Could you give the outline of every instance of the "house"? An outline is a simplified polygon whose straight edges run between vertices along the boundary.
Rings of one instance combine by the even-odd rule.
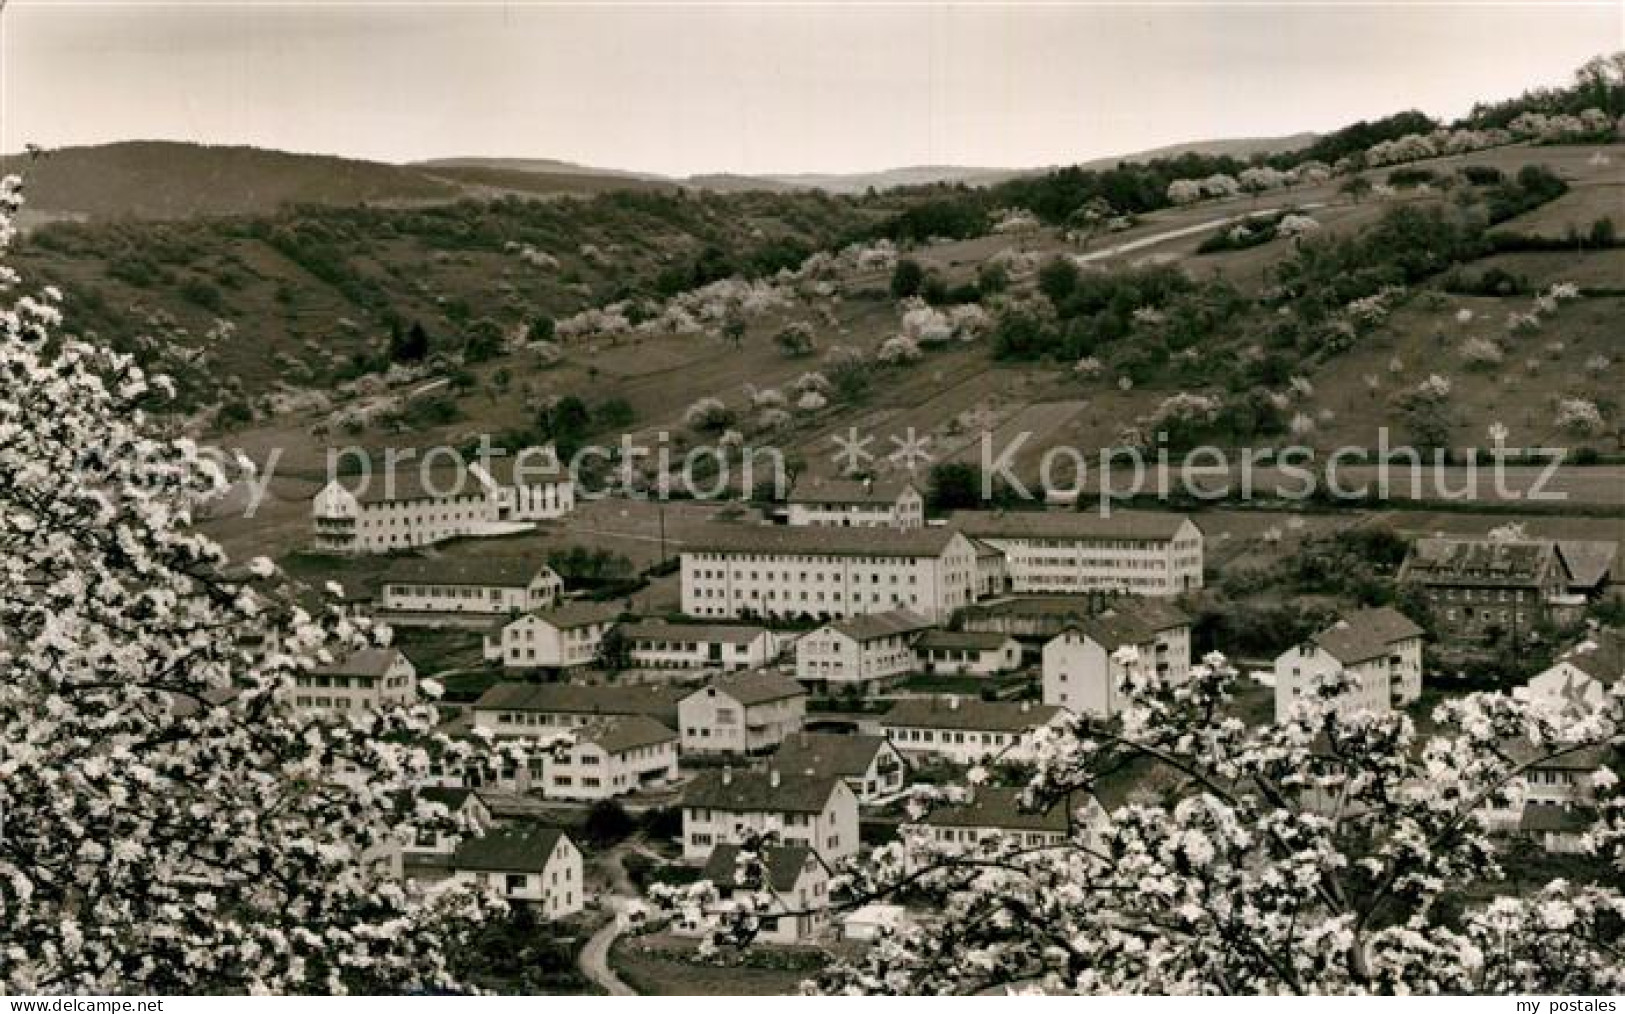
[[[1063,845],[1072,837],[1074,816],[1071,803],[1059,799],[1043,809],[1024,807],[1021,802],[1022,789],[985,786],[974,786],[967,802],[935,806],[920,822],[923,830],[938,845],[967,847],[991,838],[1004,838],[1025,848],[1043,848]],[[1085,822],[1091,829],[1104,825],[1104,812],[1091,796],[1083,805]]]
[[[466,834],[450,833],[442,828],[422,827],[402,837],[394,857],[397,873],[414,879],[439,880],[450,876],[449,861]],[[425,786],[417,789],[415,794],[402,794],[399,800],[403,808],[409,804],[414,812],[432,807],[441,807],[469,831],[482,832],[492,826],[493,820],[490,810],[478,794],[470,789],[461,787]]]
[[[1349,677],[1351,686],[1331,702],[1330,707],[1342,715],[1364,710],[1382,713],[1415,701],[1421,694],[1422,629],[1393,608],[1364,609],[1345,615],[1336,624],[1278,656],[1274,663],[1276,721],[1285,721],[1296,702],[1313,696],[1320,679],[1341,671]]]
[[[799,486],[789,496],[787,519],[790,526],[873,527],[900,529],[921,528],[924,524],[924,497],[912,483],[905,481],[847,480],[843,478]]]
[[[780,944],[806,944],[822,935],[830,924],[828,883],[830,878],[830,868],[814,849],[803,846],[768,845],[761,848],[756,859],[741,866],[739,845],[719,844],[712,851],[698,879],[712,882],[718,893],[719,907],[723,911],[736,893],[743,891],[755,897],[764,892],[768,898],[765,912],[760,910],[760,942]],[[690,931],[680,925],[673,930],[680,935]],[[742,875],[746,878],[747,887],[739,882]]]
[[[385,574],[381,589],[381,607],[389,612],[487,616],[502,616],[551,608],[561,599],[564,583],[557,573],[545,565],[514,557],[455,558],[441,556],[398,561]],[[391,621],[399,623],[402,618],[394,617]]]
[[[1109,514],[1087,511],[955,512],[953,524],[966,535],[998,550],[1005,556],[1005,581],[1014,593],[1075,593],[1100,590],[1151,596],[1172,596],[1203,587],[1203,535],[1190,518],[1168,513],[1112,510]]]
[[[402,462],[373,474],[369,470],[349,486],[334,477],[313,497],[312,509],[315,549],[345,553],[378,553],[431,545],[451,538],[510,534],[531,528],[535,520],[565,516],[574,506],[573,483],[561,469],[551,448],[528,448],[498,462],[452,462],[437,464],[432,454],[417,462]],[[517,475],[525,481],[523,489],[509,484]]]
[[[504,736],[541,736],[595,724],[612,717],[644,716],[651,718],[670,729],[678,723],[678,703],[687,691],[658,685],[606,686],[559,683],[540,684],[505,682],[489,687],[470,708],[473,726]]]
[[[1123,595],[1096,591],[1078,594],[1014,595],[974,604],[959,613],[958,626],[967,631],[1007,634],[1022,642],[1025,652],[1035,660],[1041,655],[1043,646],[1057,635],[1084,620],[1108,614],[1135,614],[1141,623],[1161,629],[1189,625],[1189,618],[1166,598]]]
[[[1566,809],[1576,816],[1589,814],[1594,803],[1594,779],[1607,763],[1609,751],[1602,746],[1588,746],[1549,756],[1556,748],[1538,748],[1525,741],[1515,741],[1504,746],[1503,750],[1514,764],[1528,768],[1509,787],[1511,798],[1506,803],[1487,805],[1481,812],[1482,821],[1489,829],[1505,833],[1517,833],[1522,830],[1530,807]],[[1550,810],[1536,811],[1536,822],[1556,823]],[[1566,829],[1553,827],[1533,830],[1542,835],[1548,831],[1560,834]]]
[[[871,693],[893,680],[915,670],[916,658],[912,645],[915,635],[933,625],[929,620],[905,608],[881,613],[857,616],[834,622],[805,635],[796,642],[796,674],[798,681],[812,692],[826,694],[841,692]]]
[[[1595,711],[1603,706],[1613,685],[1625,677],[1625,630],[1603,629],[1594,632],[1566,651],[1547,669],[1533,677],[1527,685],[1513,689],[1514,697],[1540,705],[1555,714],[1578,718]]]
[[[1190,619],[1181,611],[1162,603],[1143,608],[1126,601],[1120,608],[1110,607],[1097,614],[1076,620],[1045,643],[1042,650],[1042,698],[1045,703],[1105,719],[1121,711],[1123,685],[1131,674],[1142,677],[1154,675],[1167,684],[1184,683],[1190,676]]]
[[[881,720],[882,733],[907,757],[934,758],[957,764],[969,764],[992,760],[1031,761],[1034,756],[1033,731],[1056,722],[1067,710],[1051,705],[1022,701],[985,701],[951,695],[946,697],[908,698],[899,700]]]
[[[771,672],[756,672],[715,678],[710,684],[683,697],[677,706],[684,752],[751,754],[769,751],[803,727],[807,692],[795,681]]]
[[[510,902],[530,903],[547,919],[562,919],[583,910],[586,898],[581,851],[565,832],[556,828],[531,825],[502,828],[465,838],[458,844],[448,864],[453,881],[489,888]]]
[[[678,734],[647,715],[630,715],[607,718],[576,730],[573,743],[553,749],[543,760],[542,792],[548,799],[598,801],[673,782],[678,775]]]
[[[976,556],[976,598],[980,600],[1003,595],[1011,590],[1008,562],[1004,552],[995,546],[977,539],[971,539]]]
[[[1530,802],[1525,805],[1517,829],[1519,834],[1532,840],[1547,852],[1559,854],[1580,854],[1586,852],[1586,838],[1598,817],[1597,811],[1584,805]]]
[[[974,546],[963,535],[945,528],[932,527],[899,531],[872,527],[839,529],[820,526],[787,526],[714,523],[683,549],[680,562],[682,611],[691,616],[712,618],[758,616],[830,620],[907,609],[934,622],[943,622],[976,597],[977,571]]]
[[[597,662],[601,641],[617,621],[621,609],[612,603],[568,602],[554,608],[499,621],[486,633],[486,655],[493,658],[498,650],[503,666],[510,669],[565,668],[588,666]]]
[[[902,755],[886,737],[877,735],[799,732],[786,738],[774,759],[774,764],[782,770],[813,774],[836,775],[845,780],[862,805],[872,805],[890,800],[905,788],[907,764]]]
[[[779,653],[779,638],[775,633],[760,626],[703,624],[676,624],[657,621],[641,621],[623,626],[621,633],[625,638],[632,667],[668,670],[700,669],[726,671],[760,668],[772,662]]]
[[[912,644],[918,669],[929,675],[974,676],[991,676],[1015,670],[1021,666],[1022,650],[1020,642],[1011,636],[992,632],[928,629],[917,636]]]
[[[1550,540],[1498,540],[1449,537],[1417,539],[1399,573],[1399,581],[1419,588],[1445,634],[1461,639],[1480,641],[1505,637],[1518,644],[1538,625],[1545,622],[1566,623],[1578,618],[1586,602],[1585,594],[1571,590],[1571,576],[1557,542]]]
[[[292,702],[296,710],[307,713],[342,713],[414,704],[417,699],[415,666],[399,650],[391,648],[375,648],[353,651],[336,661],[295,676]]]
[[[702,772],[688,787],[683,795],[684,859],[697,863],[707,860],[717,844],[741,844],[752,835],[779,834],[779,844],[813,849],[829,864],[856,852],[858,845],[858,800],[844,780],[836,775],[809,775],[772,768],[764,771],[737,771],[727,768]]]

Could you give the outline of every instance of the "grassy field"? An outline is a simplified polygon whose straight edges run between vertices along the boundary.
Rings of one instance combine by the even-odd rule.
[[[793,969],[738,965],[718,965],[676,959],[673,955],[684,949],[692,950],[692,941],[657,936],[648,940],[622,939],[615,944],[610,956],[611,966],[622,979],[641,995],[668,996],[775,996],[794,995],[816,965]],[[817,952],[798,948],[795,952],[804,964]],[[765,951],[754,960],[784,952],[777,948]]]

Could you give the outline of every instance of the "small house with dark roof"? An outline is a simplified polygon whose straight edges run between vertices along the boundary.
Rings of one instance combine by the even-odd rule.
[[[678,734],[645,714],[611,717],[577,729],[572,744],[556,748],[544,756],[541,787],[546,798],[562,800],[598,801],[672,783],[678,775]]]
[[[441,880],[450,876],[449,862],[458,845],[468,833],[478,833],[492,826],[493,818],[489,808],[474,790],[458,786],[431,786],[398,794],[395,799],[404,824],[395,858],[399,874],[416,879]],[[435,824],[449,819],[456,821],[460,829],[455,831]]]
[[[922,527],[924,523],[924,497],[914,484],[905,480],[839,479],[799,483],[789,496],[787,517],[789,526],[864,527],[911,529]]]
[[[559,602],[565,584],[557,573],[543,563],[514,556],[476,557],[443,555],[398,560],[383,577],[380,596],[382,608],[391,613],[420,615],[391,617],[393,623],[433,621],[436,617],[465,615],[479,617],[501,616],[549,608]]]
[[[558,669],[584,667],[596,662],[602,639],[616,623],[621,608],[613,603],[582,601],[568,602],[547,610],[528,613],[496,623],[487,633],[487,656],[499,648],[503,667],[510,669]]]
[[[757,754],[773,750],[788,736],[800,731],[805,719],[807,693],[797,681],[773,672],[757,671],[718,677],[683,698],[678,707],[683,751],[699,754]]]
[[[780,647],[778,635],[762,626],[729,624],[673,623],[655,620],[643,620],[623,625],[621,633],[626,639],[631,666],[638,668],[664,670],[706,670],[727,672],[764,667],[777,657]]]
[[[828,624],[803,636],[796,642],[796,672],[798,681],[814,693],[827,694],[846,692],[869,694],[916,670],[917,661],[913,646],[915,636],[932,627],[931,621],[907,609],[898,609],[885,612],[851,617]]]
[[[362,710],[411,705],[417,701],[416,670],[410,660],[396,648],[370,648],[353,651],[329,663],[295,676],[291,699],[296,710],[307,713],[344,714]]]
[[[1502,833],[1516,833],[1521,829],[1530,806],[1558,808],[1590,813],[1595,805],[1595,778],[1615,755],[1611,748],[1599,745],[1568,747],[1557,745],[1536,746],[1527,740],[1512,740],[1503,743],[1501,749],[1510,763],[1526,769],[1509,786],[1509,798],[1484,807],[1480,814],[1485,826]]]
[[[1123,687],[1130,678],[1154,678],[1166,684],[1182,683],[1190,678],[1190,620],[1184,613],[1167,603],[1146,599],[1115,600],[1098,611],[1076,616],[1044,643],[1041,654],[1044,703],[1105,719],[1121,711]]]
[[[1350,686],[1329,703],[1339,714],[1365,710],[1380,714],[1415,701],[1421,694],[1422,629],[1393,608],[1385,607],[1348,613],[1332,626],[1278,656],[1274,664],[1276,721],[1285,721],[1292,708],[1301,701],[1315,699],[1320,682],[1334,673],[1345,673]]]
[[[856,852],[858,847],[858,801],[844,779],[832,774],[811,775],[774,768],[748,772],[727,767],[703,771],[684,790],[683,800],[685,860],[696,863],[705,862],[716,845],[749,842],[754,837],[776,832],[782,845],[811,848],[830,864]]]
[[[547,919],[562,919],[583,910],[586,892],[581,851],[563,830],[536,825],[515,825],[464,838],[458,845],[448,864],[452,880],[491,889],[510,902],[528,903]]]
[[[930,697],[905,698],[897,701],[880,722],[884,735],[907,757],[939,758],[959,765],[1001,760],[1030,761],[1034,755],[1034,733],[1040,728],[1054,723],[1067,713],[1064,708],[1027,701],[988,701],[954,695]]]
[[[863,805],[879,804],[895,797],[905,788],[908,766],[902,754],[886,737],[877,735],[800,732],[785,738],[772,762],[782,770],[799,772],[809,775],[836,775],[844,779]]]
[[[1524,807],[1518,826],[1518,833],[1534,842],[1547,852],[1558,854],[1580,854],[1586,851],[1585,840],[1599,816],[1596,810],[1582,805],[1530,802]]]
[[[718,912],[725,912],[735,894],[768,895],[767,909],[761,915],[760,942],[789,945],[812,943],[830,927],[829,900],[830,868],[814,849],[800,846],[766,845],[753,852],[744,852],[735,844],[720,844],[713,849],[698,878],[711,883],[717,891]],[[703,927],[677,924],[672,929],[678,936],[703,931]]]
[[[928,629],[917,636],[913,642],[917,668],[928,675],[973,676],[991,676],[1013,671],[1021,666],[1022,649],[1020,642],[1009,635],[992,632]]]
[[[1513,689],[1514,697],[1537,704],[1555,715],[1572,718],[1582,717],[1602,707],[1612,687],[1625,677],[1625,631],[1606,628],[1594,631],[1563,653],[1550,667],[1533,677],[1527,685]]]

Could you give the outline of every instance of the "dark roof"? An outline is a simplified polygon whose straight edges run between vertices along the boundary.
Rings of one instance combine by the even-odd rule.
[[[933,696],[898,700],[882,719],[882,724],[888,726],[965,730],[1019,732],[1048,722],[1063,710],[1057,706],[1015,701],[984,701],[977,698]]]
[[[1015,638],[1007,634],[995,632],[957,631],[930,629],[920,634],[915,643],[916,649],[931,649],[985,651],[996,650]]]
[[[537,611],[530,614],[558,629],[571,629],[605,623],[615,620],[622,611],[618,604],[606,602],[572,601],[563,603],[551,609]],[[524,616],[507,622],[516,622]]]
[[[1520,830],[1525,832],[1548,833],[1578,833],[1586,831],[1596,820],[1596,811],[1586,808],[1549,803],[1527,802],[1520,820]]]
[[[1344,665],[1351,665],[1389,655],[1394,644],[1400,641],[1423,636],[1421,628],[1402,614],[1389,607],[1356,611],[1343,616],[1337,624],[1314,636],[1317,645]]]
[[[515,556],[465,557],[436,556],[432,557],[402,559],[391,566],[382,578],[382,584],[425,583],[448,585],[492,585],[504,587],[526,587],[541,572],[549,569],[544,563]]]
[[[805,689],[793,679],[770,672],[751,672],[743,674],[716,677],[709,686],[695,691],[687,696],[691,697],[713,687],[720,693],[725,693],[746,707],[806,695]]]
[[[1068,804],[1059,800],[1043,811],[1029,810],[1020,805],[1021,789],[979,786],[973,790],[971,802],[936,807],[929,812],[921,823],[936,827],[990,828],[1015,831],[1067,832],[1069,823]]]
[[[456,869],[531,873],[542,872],[561,838],[566,837],[563,831],[552,827],[530,826],[506,828],[464,838],[458,845],[450,865]]]
[[[669,728],[652,718],[641,714],[621,717],[595,724],[578,731],[579,741],[595,744],[608,753],[615,754],[638,748],[666,743],[677,739],[678,735]]]
[[[1596,588],[1604,583],[1611,574],[1618,551],[1618,542],[1608,541],[1559,540],[1556,544],[1570,575],[1572,585],[1586,589]]]
[[[1130,596],[1080,595],[1021,595],[975,604],[969,609],[979,615],[1002,615],[1068,618],[1085,618],[1109,613],[1132,618],[1151,632],[1191,624],[1190,617],[1165,599]]]
[[[1161,541],[1173,538],[1189,518],[1183,515],[1162,512],[1113,510],[1109,514],[1093,511],[958,511],[953,514],[952,523],[968,535],[981,539],[998,538],[1112,539]]]
[[[512,453],[494,454],[485,465],[476,457],[470,461],[470,466],[481,466],[496,484],[506,487],[520,485],[515,481],[517,472],[527,486],[555,482],[570,477],[552,446],[537,446],[520,449]]]
[[[325,675],[341,675],[382,677],[401,654],[396,648],[375,648],[353,651],[329,664],[315,668],[314,673]]]
[[[1109,606],[1098,614],[1083,617],[1069,624],[1067,629],[1076,629],[1107,650],[1113,651],[1126,645],[1137,645],[1152,642],[1161,631],[1190,625],[1189,617],[1173,606],[1151,600],[1119,607]]]
[[[929,620],[907,609],[896,609],[884,612],[860,615],[833,622],[828,627],[858,641],[862,641],[911,633],[929,628],[933,625]]]
[[[768,885],[775,892],[786,893],[794,890],[809,859],[820,862],[815,851],[805,846],[776,845],[763,847],[759,853],[766,872]],[[737,885],[739,845],[731,843],[722,843],[715,846],[700,875],[700,879],[710,881],[723,893]]]
[[[416,794],[418,799],[443,805],[453,812],[458,811],[474,793],[471,789],[458,787],[426,786],[418,789]]]
[[[794,812],[821,813],[842,780],[833,774],[810,776],[790,771],[738,771],[724,769],[703,772],[690,784],[683,797],[683,805],[734,812]]]
[[[789,503],[826,504],[834,505],[861,504],[870,505],[893,504],[907,489],[918,489],[912,483],[905,481],[878,481],[868,482],[846,479],[837,479],[797,487],[789,497]]]
[[[339,484],[353,495],[360,504],[448,499],[454,497],[482,497],[487,494],[484,484],[464,466],[435,460],[427,471],[419,460],[401,463],[393,472],[378,468],[365,477],[340,477]]]
[[[941,556],[957,533],[951,529],[940,527],[904,530],[879,527],[794,526],[733,523],[714,523],[707,526],[683,548],[685,552],[755,553],[785,555],[883,556],[916,558]]]
[[[677,702],[687,691],[665,686],[596,686],[562,683],[535,684],[505,681],[489,687],[473,705],[475,710],[524,711],[564,714],[644,715],[670,725],[676,725]]]
[[[1505,745],[1504,750],[1514,763],[1522,765],[1535,761],[1534,770],[1592,772],[1603,766],[1610,752],[1608,747],[1601,745],[1591,745],[1567,750],[1556,756],[1548,756],[1566,749],[1558,744],[1539,747],[1526,740],[1513,740]]]
[[[1549,560],[1556,554],[1555,543],[1549,540],[1507,541],[1461,538],[1424,538],[1417,540],[1401,571],[1402,579],[1430,585],[1453,586],[1538,586]]]
[[[780,745],[775,761],[779,769],[823,775],[835,775],[848,778],[861,776],[867,773],[876,756],[888,743],[884,736],[874,735],[799,732],[787,736]]]
[[[1625,676],[1625,632],[1612,629],[1601,629],[1565,652],[1559,660],[1572,664],[1600,683],[1610,685]]]
[[[749,644],[766,632],[766,628],[751,625],[695,624],[672,623],[656,620],[642,620],[622,626],[622,631],[627,638],[635,639]]]

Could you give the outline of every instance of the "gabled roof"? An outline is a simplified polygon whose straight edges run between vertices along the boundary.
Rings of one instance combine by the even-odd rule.
[[[1150,511],[1113,510],[1109,514],[1093,511],[957,511],[952,518],[953,526],[978,539],[1014,538],[1109,539],[1163,541],[1173,538],[1190,519],[1184,515]]]
[[[1437,586],[1465,586],[1526,587],[1538,585],[1548,565],[1556,555],[1556,544],[1549,540],[1503,541],[1463,538],[1423,538],[1416,541],[1401,570],[1401,579]]]
[[[1402,614],[1388,607],[1358,611],[1344,615],[1338,623],[1314,636],[1315,644],[1345,666],[1388,656],[1397,642],[1422,636],[1422,629]]]
[[[560,829],[533,825],[492,830],[482,835],[466,837],[457,846],[450,865],[455,869],[481,871],[527,873],[542,873],[560,840],[567,836]]]
[[[428,584],[525,588],[541,573],[551,571],[544,563],[511,556],[465,557],[435,556],[424,558],[409,558],[400,560],[390,567],[381,580],[383,584]]]
[[[561,630],[574,629],[611,622],[621,614],[621,607],[615,603],[586,601],[566,602],[550,609],[533,612],[512,619],[501,625],[506,626],[532,617]]]
[[[663,723],[676,724],[677,701],[687,692],[677,688],[650,685],[630,686],[596,686],[562,683],[537,684],[517,682],[497,683],[486,690],[472,707],[480,711],[515,711],[557,714],[646,715]]]
[[[866,481],[846,479],[836,479],[798,486],[790,495],[788,502],[827,505],[891,505],[907,490],[919,490],[909,481],[890,480]]]
[[[671,623],[657,620],[641,620],[623,626],[622,631],[626,637],[636,640],[658,640],[707,643],[750,644],[767,632],[765,627],[747,625]]]
[[[805,846],[776,845],[763,847],[759,853],[766,877],[767,884],[774,892],[782,894],[794,891],[810,859],[815,863],[822,863],[815,851]],[[711,881],[723,894],[738,885],[740,847],[732,842],[715,845],[699,879]]]
[[[940,557],[958,533],[948,528],[938,527],[904,530],[875,527],[793,526],[718,522],[708,525],[684,547],[684,552],[754,553],[776,555],[894,557],[903,558]]]
[[[719,693],[725,693],[742,705],[748,707],[806,695],[805,689],[793,679],[771,672],[751,672],[737,675],[718,676],[707,686],[694,691],[686,696],[685,700],[703,694],[713,688]]]
[[[996,632],[958,631],[928,629],[919,635],[913,644],[917,650],[947,650],[996,651],[1015,638],[1010,635]]]
[[[1559,660],[1569,663],[1604,685],[1611,685],[1625,676],[1625,632],[1612,629],[1602,629],[1580,642],[1560,656]]]
[[[1559,540],[1556,545],[1569,573],[1571,586],[1590,589],[1597,588],[1605,582],[1612,572],[1618,552],[1618,543],[1613,541]]]
[[[1021,789],[979,786],[973,790],[973,797],[969,803],[940,806],[931,810],[921,823],[934,827],[989,828],[1010,831],[1039,831],[1065,833],[1069,828],[1068,803],[1059,800],[1042,811],[1026,809],[1020,805]]]
[[[889,743],[884,736],[874,735],[800,732],[787,736],[780,745],[774,762],[781,770],[824,775],[834,775],[846,778],[860,777],[868,772],[876,757]]]
[[[1527,740],[1513,740],[1506,743],[1503,748],[1507,756],[1516,764],[1523,765],[1533,761],[1532,769],[1546,771],[1569,771],[1587,773],[1595,771],[1604,765],[1611,750],[1604,745],[1592,745],[1576,748],[1566,748],[1560,745],[1537,746]]]
[[[353,651],[332,663],[313,669],[314,673],[324,675],[366,676],[376,678],[383,676],[401,655],[400,650],[393,648],[372,648]]]
[[[932,622],[907,609],[897,609],[884,612],[854,616],[828,624],[829,628],[860,642],[879,638],[910,634],[933,626]]]
[[[821,813],[842,782],[837,775],[810,776],[788,771],[737,771],[726,769],[702,772],[689,786],[683,797],[683,806],[722,810],[726,812],[786,812]]]
[[[949,696],[900,699],[882,719],[883,726],[1006,732],[1019,732],[1047,723],[1064,710],[1057,706],[1029,702],[993,701]]]
[[[1527,833],[1583,833],[1596,821],[1597,813],[1592,809],[1549,803],[1528,802],[1520,818],[1520,830]]]
[[[1191,625],[1189,617],[1173,606],[1151,600],[1145,602],[1109,606],[1099,613],[1077,619],[1065,629],[1074,629],[1084,634],[1109,652],[1128,645],[1139,645],[1155,641],[1158,634],[1167,630]]]
[[[461,463],[443,462],[431,460],[429,469],[423,469],[421,460],[402,462],[391,472],[379,466],[363,476],[341,477],[337,480],[340,486],[352,494],[359,503],[371,505],[383,503],[440,500],[463,497],[484,497],[487,492],[483,483]]]
[[[495,454],[484,464],[477,457],[470,462],[470,467],[479,466],[498,486],[511,487],[521,485],[520,479],[524,485],[540,485],[570,478],[553,446],[535,446],[520,449],[511,453]]]
[[[678,739],[678,734],[651,717],[639,714],[620,717],[597,723],[577,732],[578,741],[595,744],[609,754],[616,754],[643,747],[658,745]]]

